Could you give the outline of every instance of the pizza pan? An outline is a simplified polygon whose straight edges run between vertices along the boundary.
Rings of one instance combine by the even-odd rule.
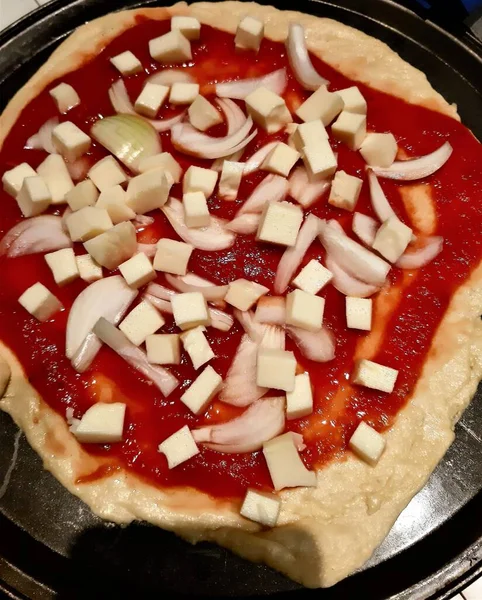
[[[482,388],[458,424],[456,440],[422,491],[416,496],[401,515],[389,535],[366,567],[332,589],[311,591],[302,588],[266,567],[245,562],[219,547],[206,544],[191,547],[172,534],[140,523],[122,529],[102,522],[43,469],[40,461],[5,413],[0,413],[0,572],[0,589],[13,598],[48,599],[150,597],[180,598],[237,597],[316,598],[320,600],[362,598],[372,600],[404,600],[447,599],[482,572]],[[436,89],[457,106],[464,122],[482,140],[482,61],[476,40],[468,37],[463,42],[404,7],[386,0],[297,0],[295,9],[340,20],[385,41],[408,61],[424,71]],[[55,0],[0,34],[0,109],[40,66],[63,38],[79,25],[112,10],[139,6],[132,0],[101,2],[97,0]]]

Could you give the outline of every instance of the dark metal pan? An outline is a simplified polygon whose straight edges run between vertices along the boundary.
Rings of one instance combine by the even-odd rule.
[[[254,597],[344,599],[359,597],[374,600],[414,600],[448,598],[482,571],[482,393],[481,388],[457,427],[457,438],[423,490],[412,500],[368,565],[358,573],[331,589],[312,591],[303,589],[267,567],[249,563],[216,546],[205,544],[192,547],[171,534],[140,523],[123,529],[102,522],[43,469],[40,460],[30,448],[23,437],[19,437],[18,456],[11,474],[10,482],[0,502],[0,588],[12,598],[74,598],[167,597]],[[482,140],[482,62],[476,40],[468,37],[462,42],[416,14],[388,0],[337,0],[329,1],[297,0],[296,9],[337,19],[385,41],[408,61],[424,71],[432,83],[449,101],[457,104],[463,121]],[[36,71],[62,39],[76,27],[111,10],[134,7],[140,4],[130,0],[118,0],[114,3],[91,0],[56,0],[32,14],[0,35],[0,110],[23,83]],[[0,482],[11,466],[17,430],[6,414],[0,415]],[[463,36],[463,30],[457,27],[455,34]]]

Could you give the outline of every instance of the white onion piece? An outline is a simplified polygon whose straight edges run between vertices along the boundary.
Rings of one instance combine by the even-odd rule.
[[[286,70],[282,68],[266,75],[255,78],[251,78],[228,82],[218,83],[215,87],[217,95],[222,98],[231,98],[243,100],[252,92],[261,87],[265,87],[278,95],[282,95],[286,88],[287,84],[287,79]]]
[[[146,353],[140,348],[131,343],[123,332],[118,329],[103,317],[98,320],[93,329],[94,334],[98,336],[100,340],[106,344],[118,354],[130,365],[141,373],[153,383],[161,392],[166,398],[179,384],[177,378],[164,367],[151,365],[148,361]]]
[[[371,247],[375,238],[376,232],[378,228],[378,223],[372,218],[361,213],[355,212],[353,216],[352,225],[352,230],[363,243],[368,246]]]
[[[424,178],[431,175],[440,169],[449,159],[452,153],[453,149],[449,142],[446,142],[435,151],[419,158],[402,161],[396,161],[389,168],[374,167],[370,167],[376,175],[380,177],[407,181],[411,181]]]
[[[91,164],[88,157],[84,156],[79,158],[73,162],[66,161],[66,166],[71,177],[73,181],[77,182],[82,180],[86,178],[87,174],[91,167]]]
[[[318,235],[321,221],[311,213],[305,220],[299,232],[295,245],[287,248],[284,252],[278,265],[274,283],[274,292],[277,294],[283,294],[286,290],[294,274],[300,265],[308,249],[311,245]]]
[[[194,77],[184,70],[178,69],[165,69],[161,71],[153,74],[148,77],[145,81],[155,84],[170,87],[175,83],[197,83]]]
[[[228,291],[229,286],[217,286],[213,285],[209,287],[189,284],[184,281],[181,276],[177,276],[166,273],[165,277],[168,283],[177,290],[184,293],[189,292],[200,292],[208,302],[223,300]]]
[[[254,342],[260,343],[266,330],[266,326],[256,321],[254,317],[254,313],[251,311],[241,311],[238,309],[234,309],[233,314],[234,316],[239,322],[245,331]]]
[[[238,211],[236,215],[237,216],[247,213],[261,213],[265,205],[269,202],[278,202],[285,199],[288,189],[288,181],[283,177],[273,174],[267,175],[253,191]]]
[[[170,301],[162,299],[147,293],[143,294],[143,298],[151,303],[155,308],[161,312],[169,314],[173,314],[172,306]]]
[[[200,287],[211,287],[215,285],[213,282],[207,279],[193,273],[188,273],[180,278],[183,282],[190,285]],[[226,302],[223,300],[216,300],[211,303],[222,309],[226,307]]]
[[[135,215],[137,216],[133,219],[133,223],[136,229],[136,232],[142,231],[145,228],[151,225],[156,221],[153,217],[145,215]]]
[[[211,169],[221,173],[223,166],[225,160],[235,162],[239,162],[244,152],[244,148],[232,154],[218,158],[211,164]]]
[[[370,193],[371,204],[374,211],[378,218],[382,223],[387,220],[392,216],[396,216],[385,195],[375,174],[372,170],[368,170],[368,178]]]
[[[71,365],[77,373],[84,373],[91,365],[102,345],[102,343],[94,333],[90,332],[80,346],[71,359]]]
[[[157,251],[157,244],[146,244],[138,243],[138,245],[137,249],[138,253],[143,253],[149,258],[153,258],[155,255]]]
[[[52,134],[53,130],[59,123],[59,119],[55,117],[46,121],[40,128],[39,131],[28,139],[24,147],[26,149],[42,149],[51,154],[57,154],[58,152],[52,140]]]
[[[177,294],[177,292],[159,284],[155,283],[150,283],[147,288],[146,291],[147,294],[150,294],[156,297],[164,300],[169,301]]]
[[[307,171],[304,167],[299,167],[294,170],[289,178],[289,195],[301,205],[305,208],[309,207],[325,193],[329,188],[331,184],[330,181],[324,179],[312,182],[309,179]]]
[[[412,251],[410,249],[403,254],[395,264],[402,269],[415,269],[420,268],[431,262],[442,250],[444,241],[443,237],[437,236],[433,236],[425,239],[422,247]]]
[[[362,298],[367,298],[378,292],[380,288],[377,286],[368,284],[359,280],[348,273],[342,268],[328,255],[326,257],[326,265],[333,275],[331,282],[334,287],[341,293],[347,296],[350,296]]]
[[[255,321],[260,323],[278,325],[284,325],[286,321],[286,302],[284,297],[280,296],[263,296],[258,301],[254,317]]]
[[[317,362],[327,362],[331,360],[335,357],[335,344],[333,334],[323,326],[318,332],[313,332],[292,326],[286,326],[287,335],[292,338],[302,355],[308,359]]]
[[[66,248],[73,246],[71,239],[64,230],[61,217],[50,215],[44,215],[27,219],[21,221],[7,232],[0,242],[0,256],[5,255],[12,258],[27,255],[53,251]]]
[[[290,432],[293,438],[293,440],[298,451],[300,452],[306,449],[306,444],[304,444],[304,439],[302,434],[295,432]]]
[[[268,155],[271,151],[279,142],[277,141],[273,141],[267,143],[258,150],[246,161],[243,172],[244,175],[257,171]]]
[[[246,213],[234,218],[234,219],[226,224],[227,229],[236,233],[241,234],[247,235],[256,233],[261,219],[261,214],[250,213]]]
[[[281,350],[285,350],[285,343],[286,335],[285,328],[277,325],[270,324],[265,326],[265,332],[263,336],[261,341],[260,346],[265,348]]]
[[[319,75],[313,66],[307,50],[304,29],[300,24],[290,23],[288,37],[286,43],[290,65],[298,82],[306,89],[314,91],[322,85],[326,85],[330,82]]]
[[[230,136],[240,129],[245,123],[247,118],[245,114],[237,104],[231,100],[227,99],[225,100],[217,99],[216,101],[219,106],[222,110],[225,116],[227,125],[227,136]]]

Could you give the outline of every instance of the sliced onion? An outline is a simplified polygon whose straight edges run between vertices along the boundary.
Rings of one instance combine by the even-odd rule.
[[[254,313],[251,311],[241,311],[238,309],[234,309],[233,313],[235,317],[241,325],[248,336],[255,342],[260,343],[267,328],[262,324],[256,321],[254,317]]]
[[[261,87],[265,87],[278,95],[282,95],[286,88],[287,84],[287,77],[286,70],[282,68],[266,75],[255,78],[251,78],[228,82],[218,83],[215,87],[217,96],[224,98],[231,98],[243,100],[252,92]]]
[[[236,216],[237,216],[247,213],[261,213],[265,205],[269,202],[278,202],[285,199],[288,189],[288,181],[283,177],[273,174],[268,174],[253,191],[239,210]]]
[[[162,299],[147,293],[143,294],[143,298],[151,303],[155,308],[161,312],[169,314],[173,314],[172,306],[170,301]]]
[[[257,171],[266,158],[273,148],[279,144],[278,140],[267,143],[258,150],[246,161],[245,166],[243,171],[244,175]]]
[[[170,301],[177,293],[177,292],[159,284],[155,283],[150,283],[145,292],[163,300]]]
[[[368,170],[368,177],[371,203],[374,211],[378,218],[382,223],[387,220],[392,216],[396,216],[384,193],[376,176],[372,170]]]
[[[364,244],[370,247],[372,246],[378,227],[378,223],[372,218],[361,213],[355,212],[353,216],[352,225],[352,230]]]
[[[325,193],[329,188],[331,184],[328,180],[309,181],[308,173],[304,167],[299,167],[294,170],[289,179],[289,195],[301,205],[305,208],[309,207]]]
[[[205,278],[199,276],[193,273],[188,273],[185,275],[180,277],[184,283],[195,286],[200,287],[211,287],[215,285],[213,282]],[[223,300],[216,300],[211,303],[222,309],[226,307],[226,302]]]
[[[348,273],[342,268],[328,255],[326,257],[326,265],[333,275],[331,282],[336,289],[344,295],[362,298],[367,298],[378,292],[380,288],[379,286],[371,285],[361,281]]]
[[[228,291],[229,286],[208,286],[210,287],[189,284],[184,281],[181,276],[177,276],[166,273],[165,276],[168,283],[177,290],[184,293],[189,292],[200,292],[207,301],[211,302],[221,300],[223,300]]]
[[[155,84],[170,87],[175,83],[195,83],[196,81],[194,77],[184,70],[178,69],[165,69],[161,71],[156,73],[155,73],[148,77],[146,81]]]
[[[73,162],[66,161],[66,166],[68,170],[69,174],[73,181],[77,182],[82,180],[86,178],[87,174],[91,167],[90,159],[84,155]]]
[[[136,216],[133,221],[133,223],[135,227],[137,232],[143,231],[143,229],[151,225],[156,221],[153,217],[145,215],[136,215]]]
[[[260,345],[265,348],[281,350],[285,350],[285,341],[286,335],[285,328],[277,325],[270,324],[265,326],[265,332],[262,338]]]
[[[322,85],[328,85],[329,81],[319,75],[313,66],[307,50],[304,29],[300,24],[290,23],[288,37],[286,43],[290,65],[298,82],[306,89],[314,91]]]
[[[141,349],[130,342],[123,332],[118,329],[103,317],[98,320],[93,329],[94,334],[124,359],[129,364],[141,373],[153,383],[161,392],[166,398],[179,384],[177,378],[165,368],[152,365],[148,362],[146,353]]]
[[[299,452],[301,452],[307,448],[306,444],[304,444],[304,439],[302,434],[295,432],[290,432],[293,438],[293,440],[298,451]]]
[[[234,219],[226,224],[226,228],[229,230],[239,234],[245,234],[243,235],[253,234],[257,231],[261,218],[261,214],[250,213],[246,213],[234,218]]]
[[[396,263],[397,266],[403,269],[415,269],[420,268],[431,262],[442,250],[444,241],[443,237],[437,236],[428,237],[423,240],[423,246],[415,250],[408,249],[399,259]]]
[[[35,134],[28,139],[24,147],[26,149],[42,149],[51,154],[57,154],[58,152],[52,140],[52,134],[53,130],[59,123],[59,119],[56,117],[46,121],[40,128],[37,134]]]
[[[138,247],[137,249],[138,253],[143,253],[149,258],[153,258],[155,255],[157,251],[157,244],[146,244],[138,243]]]
[[[211,164],[211,169],[221,173],[223,166],[225,160],[235,162],[239,162],[244,152],[244,149],[241,150],[229,155],[218,158]]]
[[[0,256],[5,255],[12,258],[27,255],[53,251],[73,246],[71,239],[64,230],[61,217],[49,215],[44,215],[27,219],[21,221],[6,233],[0,243]]]
[[[218,99],[216,101],[219,106],[222,110],[226,118],[227,126],[227,136],[230,136],[239,130],[245,123],[247,119],[246,115],[236,103],[231,100],[227,99],[224,100]]]
[[[335,357],[335,344],[333,334],[323,326],[318,332],[312,332],[293,326],[286,326],[287,333],[295,343],[303,356],[308,359],[317,362],[327,362],[331,360]]]
[[[442,146],[435,151],[420,158],[394,162],[389,168],[374,167],[370,167],[376,175],[380,177],[407,181],[411,181],[427,177],[439,170],[448,160],[452,153],[453,149],[449,142],[445,142]]]
[[[286,302],[284,297],[280,296],[262,296],[259,300],[256,307],[254,318],[256,322],[267,324],[284,325],[286,321]]]

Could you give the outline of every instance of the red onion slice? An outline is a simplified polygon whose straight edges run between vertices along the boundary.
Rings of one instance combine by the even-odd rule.
[[[431,237],[427,237],[423,242],[423,246],[415,250],[407,250],[396,263],[397,266],[403,269],[418,269],[428,264],[442,251],[444,239],[439,236],[435,236]]]
[[[284,325],[286,321],[286,302],[284,297],[280,296],[265,296],[260,298],[257,304],[254,317],[255,321],[263,324]]]
[[[255,78],[242,79],[235,81],[218,83],[215,87],[217,95],[222,98],[231,98],[243,100],[252,92],[259,87],[264,87],[281,96],[287,87],[287,79],[286,70],[282,68],[266,75]]]
[[[306,44],[304,29],[300,24],[290,23],[288,37],[286,43],[290,65],[296,78],[301,85],[306,89],[314,91],[322,85],[328,85],[329,81],[318,74],[313,65],[309,56]]]
[[[394,162],[389,168],[374,167],[370,167],[376,175],[380,177],[407,181],[411,181],[424,178],[431,175],[440,169],[448,160],[452,153],[453,149],[449,142],[445,142],[442,146],[435,151],[420,158]]]
[[[180,292],[200,292],[208,302],[223,300],[228,291],[229,287],[228,285],[222,286],[217,286],[213,285],[209,287],[189,284],[184,281],[181,276],[177,276],[166,273],[165,276],[168,283],[174,288]]]
[[[335,357],[335,344],[333,334],[323,326],[318,332],[311,332],[297,327],[287,326],[286,329],[288,335],[294,341],[302,355],[308,359],[317,362],[327,362],[331,360]]]
[[[288,182],[285,178],[278,175],[271,174],[266,176],[254,190],[239,210],[236,216],[237,216],[247,213],[261,213],[265,205],[269,202],[278,202],[285,199],[288,189]]]
[[[332,273],[333,277],[331,281],[332,285],[341,293],[347,296],[366,298],[371,296],[379,291],[380,287],[368,284],[353,277],[342,268],[328,255],[326,257],[326,266]]]
[[[244,175],[257,171],[268,155],[271,151],[279,142],[277,141],[273,141],[267,143],[258,150],[246,161],[245,166],[243,171]]]
[[[352,225],[352,230],[363,243],[369,247],[371,247],[373,243],[379,225],[375,219],[361,213],[355,212],[353,216]]]
[[[304,208],[308,208],[318,200],[329,188],[331,184],[330,181],[326,180],[310,181],[306,169],[303,167],[297,167],[292,173],[289,179],[289,195]]]
[[[247,235],[256,233],[261,219],[261,214],[249,213],[244,213],[235,218],[231,221],[227,223],[226,228],[238,234],[242,234]]]
[[[73,246],[72,241],[63,228],[61,217],[49,215],[44,215],[27,219],[21,221],[6,233],[0,243],[0,256],[5,255],[11,258],[27,255],[53,251]]]

